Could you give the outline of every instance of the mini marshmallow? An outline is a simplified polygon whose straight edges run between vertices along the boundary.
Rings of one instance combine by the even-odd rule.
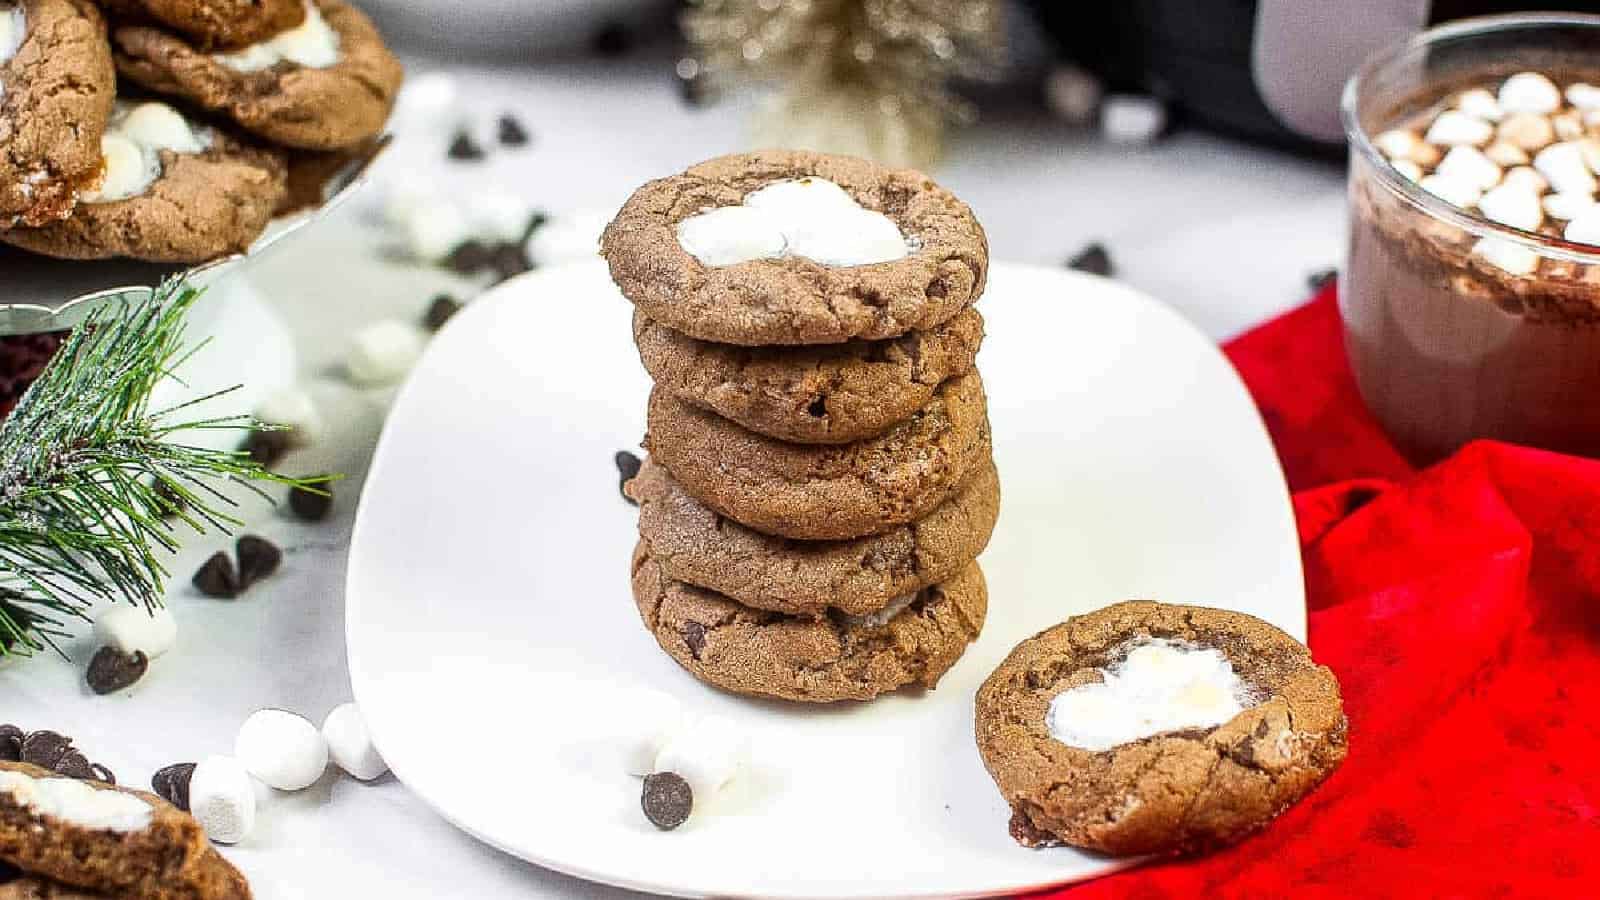
[[[1600,88],[1590,84],[1580,82],[1570,85],[1565,92],[1565,97],[1570,104],[1580,110],[1586,111],[1600,108]]]
[[[1088,71],[1076,65],[1065,64],[1056,66],[1047,75],[1044,84],[1046,104],[1058,118],[1072,125],[1083,126],[1093,122],[1104,92],[1103,86],[1099,79]]]
[[[1422,168],[1417,164],[1408,159],[1396,159],[1390,161],[1391,167],[1396,171],[1412,182],[1420,181],[1424,174]]]
[[[1469,209],[1476,205],[1482,193],[1477,187],[1458,178],[1451,178],[1436,173],[1423,178],[1417,183],[1422,189],[1452,205],[1462,209]]]
[[[436,200],[431,202],[418,200],[409,206],[396,209],[400,218],[399,227],[402,232],[407,251],[415,260],[432,263],[442,261],[458,246],[471,237],[471,228],[462,212],[452,204]]]
[[[340,61],[340,41],[338,33],[327,23],[317,5],[307,2],[305,19],[296,27],[279,33],[271,39],[231,53],[218,54],[213,57],[219,63],[238,72],[250,73],[266,70],[281,62],[288,62],[306,68],[329,68]]]
[[[95,617],[92,630],[98,646],[112,646],[124,655],[142,651],[151,660],[167,653],[176,643],[177,625],[170,611],[162,606],[150,612],[134,604],[118,603]]]
[[[1550,145],[1536,155],[1532,165],[1547,179],[1554,190],[1560,192],[1593,193],[1600,185],[1596,181],[1594,173],[1586,165],[1581,148],[1577,142],[1562,142]]]
[[[1539,255],[1531,249],[1503,238],[1489,237],[1481,240],[1474,246],[1473,253],[1491,264],[1513,275],[1522,276],[1532,275],[1538,268]]]
[[[455,76],[445,71],[434,71],[407,77],[397,96],[394,115],[397,125],[446,131],[461,122],[458,83]]]
[[[1134,95],[1114,95],[1105,98],[1101,108],[1100,123],[1101,132],[1107,140],[1117,144],[1140,144],[1152,142],[1166,129],[1168,118],[1166,105],[1154,97]]]
[[[1484,152],[1486,157],[1496,164],[1506,168],[1527,165],[1532,159],[1523,148],[1505,141],[1496,141],[1486,148]]]
[[[1508,171],[1502,179],[1502,184],[1509,185],[1514,185],[1536,194],[1541,194],[1548,190],[1550,186],[1548,180],[1536,170],[1528,166],[1519,166]]]
[[[115,130],[142,147],[191,154],[199,153],[206,149],[208,142],[203,140],[182,114],[168,104],[157,102],[145,102],[132,107],[112,126]]]
[[[135,142],[120,134],[108,133],[101,137],[102,174],[99,183],[81,195],[86,203],[108,202],[136,196],[142,193],[161,176],[161,162],[156,154],[148,153]]]
[[[288,428],[287,436],[292,444],[304,446],[320,439],[325,430],[324,423],[315,403],[309,394],[296,386],[286,386],[272,393],[259,404],[254,414],[256,419],[264,423]]]
[[[353,335],[345,360],[346,371],[353,382],[362,386],[380,386],[390,384],[403,378],[421,357],[426,345],[426,335],[415,324],[393,319],[374,322]]]
[[[730,720],[716,716],[704,716],[678,730],[657,755],[654,764],[655,772],[673,772],[689,782],[697,801],[707,800],[736,777],[748,762],[750,751],[748,737]]]
[[[348,774],[361,781],[372,781],[389,770],[373,743],[364,718],[356,704],[347,702],[331,711],[325,720],[321,732],[333,761]]]
[[[20,3],[0,11],[0,64],[7,62],[16,54],[26,36],[26,24],[25,13]]]
[[[264,709],[252,714],[241,727],[235,741],[235,755],[245,770],[269,786],[283,791],[296,791],[308,787],[321,777],[329,762],[329,748],[321,733],[304,717],[284,710]]]
[[[1529,152],[1535,152],[1549,145],[1555,138],[1554,128],[1549,119],[1543,115],[1517,114],[1503,120],[1496,131],[1496,141],[1513,145]]]
[[[628,774],[642,777],[657,771],[656,761],[663,748],[690,723],[682,706],[677,699],[663,692],[649,688],[627,693],[618,712],[618,720],[626,730],[620,737],[622,764]]]
[[[1417,144],[1421,143],[1420,138],[1413,131],[1402,129],[1393,129],[1379,134],[1374,139],[1374,143],[1381,152],[1392,160],[1404,159],[1409,160]]]
[[[534,231],[524,246],[527,259],[538,266],[545,267],[572,261],[591,260],[598,256],[600,237],[612,217],[611,213],[600,209],[582,209],[555,216]]]
[[[1539,195],[1520,186],[1503,184],[1486,192],[1478,202],[1478,211],[1493,222],[1528,231],[1536,231],[1543,222],[1543,209]]]
[[[677,235],[680,246],[706,266],[724,266],[755,259],[783,257],[789,242],[772,215],[761,209],[745,206],[729,206],[710,210],[684,220],[678,226]]]
[[[1581,212],[1568,223],[1563,234],[1566,240],[1600,247],[1600,203]]]
[[[1561,92],[1549,78],[1537,72],[1522,72],[1508,78],[1501,86],[1498,93],[1499,106],[1508,113],[1528,113],[1546,115],[1555,112],[1562,104]]]
[[[191,774],[189,789],[190,812],[204,829],[209,839],[221,844],[236,844],[246,839],[255,826],[257,808],[255,787],[247,771],[235,758],[214,754],[201,760]]]
[[[1494,126],[1483,120],[1456,110],[1445,110],[1435,119],[1426,132],[1425,139],[1428,143],[1439,145],[1456,147],[1465,146],[1481,146],[1487,144],[1495,134]]]
[[[1549,118],[1556,138],[1563,141],[1571,141],[1580,139],[1584,136],[1585,130],[1581,115],[1577,110],[1571,110]]]
[[[494,241],[520,241],[524,238],[532,213],[528,205],[516,196],[505,192],[486,192],[473,195],[468,201],[466,213],[469,224],[477,236]]]
[[[1472,146],[1456,146],[1449,151],[1436,169],[1435,175],[1468,184],[1480,191],[1484,191],[1499,183],[1502,177],[1502,170],[1481,151]]]
[[[1585,211],[1596,205],[1597,201],[1593,195],[1581,193],[1558,193],[1545,194],[1542,203],[1544,212],[1553,219],[1568,221],[1576,218]]]
[[[1503,118],[1504,113],[1495,95],[1485,89],[1479,88],[1463,92],[1457,99],[1456,108],[1469,116],[1491,122],[1498,122]]]

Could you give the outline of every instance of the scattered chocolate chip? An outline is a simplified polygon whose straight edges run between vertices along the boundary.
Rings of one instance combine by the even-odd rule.
[[[188,812],[190,808],[190,782],[197,763],[189,762],[169,765],[157,771],[151,781],[153,792],[179,809]]]
[[[530,217],[523,231],[522,237],[522,241],[524,245],[531,236],[548,222],[548,218],[547,214],[541,211],[535,211]]]
[[[87,683],[96,694],[105,695],[128,687],[137,682],[148,670],[148,659],[145,653],[137,650],[129,655],[112,646],[104,646],[99,649],[91,660],[87,673]],[[92,777],[86,758],[83,762],[83,774],[72,777]]]
[[[529,271],[532,267],[526,255],[522,242],[504,242],[494,246],[492,266],[496,277],[496,283],[506,280]]]
[[[24,733],[19,727],[11,724],[0,724],[0,761],[16,762],[20,760]]]
[[[476,161],[484,159],[486,154],[467,131],[461,129],[455,135],[448,149],[448,158],[459,161]]]
[[[527,130],[517,118],[507,113],[499,118],[497,126],[497,137],[501,145],[516,147],[526,146],[530,141],[530,136]]]
[[[641,804],[646,817],[660,830],[672,830],[683,824],[689,817],[693,808],[693,792],[688,782],[676,773],[664,772],[644,776]]]
[[[167,518],[182,512],[187,506],[187,502],[167,480],[157,480],[154,484],[153,489],[158,505],[155,511],[157,515],[163,518]]]
[[[705,75],[700,73],[697,66],[686,65],[685,62],[680,62],[677,68],[677,82],[680,99],[687,107],[699,108],[707,105],[711,98],[711,89]]]
[[[690,620],[682,626],[682,635],[694,659],[699,660],[705,644],[706,629],[704,625]]]
[[[288,429],[252,429],[240,449],[248,453],[255,462],[264,468],[270,469],[283,459],[289,450],[291,442]]]
[[[639,474],[643,461],[636,455],[628,451],[617,451],[614,457],[615,463],[620,476],[619,489],[624,500],[631,505],[638,505],[636,501],[626,493],[626,485]]]
[[[72,778],[88,780],[94,778],[93,768],[88,760],[81,752],[70,748],[62,757],[53,770],[57,774]]]
[[[1307,279],[1307,284],[1312,293],[1320,292],[1337,279],[1338,273],[1337,268],[1329,268],[1312,273]]]
[[[97,763],[93,763],[90,767],[92,771],[92,778],[109,785],[117,785],[117,780],[115,774],[106,767]]]
[[[71,740],[65,736],[53,731],[42,730],[27,733],[22,740],[19,756],[19,761],[39,766],[46,769],[54,770],[56,766],[71,747]]]
[[[245,535],[236,541],[236,551],[238,559],[238,577],[240,589],[245,589],[257,581],[273,574],[281,564],[283,553],[274,543],[255,535]]]
[[[494,247],[476,239],[470,239],[456,246],[445,260],[445,266],[456,273],[464,275],[474,275],[491,267],[494,263]]]
[[[423,318],[423,324],[430,331],[437,331],[462,308],[462,304],[449,294],[440,294],[433,298]]]
[[[1101,243],[1095,242],[1088,245],[1067,261],[1067,268],[1108,277],[1114,276],[1114,266],[1108,251]]]
[[[299,486],[291,488],[289,494],[289,507],[296,516],[305,521],[321,521],[327,518],[332,508],[333,503],[332,488],[325,483],[318,485],[315,489]]]
[[[625,55],[633,48],[633,38],[628,29],[619,22],[606,22],[593,35],[590,42],[590,49],[594,54],[603,58],[617,58]]]
[[[226,552],[218,551],[211,556],[192,577],[192,585],[206,596],[215,598],[228,599],[236,598],[241,588],[240,581],[233,562]]]

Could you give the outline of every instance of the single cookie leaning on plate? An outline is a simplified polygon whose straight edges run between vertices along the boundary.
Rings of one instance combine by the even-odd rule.
[[[101,159],[100,143],[115,97],[115,79],[102,16],[87,0],[0,0],[0,230],[15,224],[38,225],[63,218],[71,212],[80,189],[97,177]]]
[[[794,445],[753,433],[718,416],[681,402],[659,387],[651,394],[646,445],[653,457],[690,493],[709,507],[739,523],[763,533],[804,540],[838,540],[877,534],[922,518],[944,502],[991,458],[991,440],[982,381],[976,371],[945,381],[928,404],[884,435],[846,445]]]
[[[37,228],[16,228],[0,232],[0,241],[45,255],[77,259],[125,257],[157,262],[194,264],[244,250],[259,236],[285,197],[286,165],[281,153],[246,142],[219,129],[196,125],[170,106],[159,102],[119,103],[105,140],[106,162],[101,183],[86,192],[70,218]]]
[[[641,542],[633,557],[633,591],[642,619],[663,649],[697,678],[736,693],[807,702],[865,700],[908,686],[935,687],[941,676],[952,667],[981,630],[987,612],[987,592],[981,570],[975,562],[947,581],[911,595],[873,616],[857,617],[834,614],[818,619],[792,617],[745,607],[717,594],[669,579]]]
[[[1264,826],[1320,783],[1346,756],[1347,724],[1336,679],[1299,641],[1248,614],[1135,600],[1076,617],[1021,643],[983,684],[976,701],[976,741],[987,768],[1013,812],[1011,834],[1026,846],[1064,843],[1116,855],[1189,852],[1229,844]]]
[[[625,489],[640,505],[640,541],[668,577],[714,591],[746,606],[792,615],[819,616],[833,610],[852,615],[871,615],[900,598],[956,576],[983,552],[997,520],[1000,496],[998,475],[991,462],[925,518],[875,536],[845,541],[801,542],[769,536],[729,521],[690,496],[658,465],[649,461]]]
[[[141,900],[248,900],[252,894],[243,876],[214,850],[195,819],[152,794],[101,783],[68,778],[25,763],[0,762],[0,861],[32,875],[91,891]]]
[[[243,128],[284,146],[313,150],[345,149],[378,135],[384,127],[403,78],[402,68],[366,15],[339,0],[313,0],[301,25],[267,40],[230,53],[205,53],[179,37],[149,26],[120,26],[112,31],[117,69],[123,76],[151,90],[185,98],[206,109],[228,115]]]
[[[307,15],[303,0],[96,0],[122,23],[150,20],[189,37],[203,50],[236,49],[265,40],[300,25]]]
[[[679,399],[715,412],[761,434],[793,442],[815,444],[847,443],[883,433],[928,403],[937,387],[950,378],[971,371],[983,336],[983,319],[971,308],[930,329],[883,341],[795,347],[751,348],[701,341],[672,330],[636,311],[633,332],[642,362],[654,381]]]
[[[623,294],[650,318],[674,330],[705,341],[749,346],[839,343],[855,339],[880,340],[935,327],[969,306],[983,290],[988,268],[987,240],[968,207],[919,171],[890,169],[862,160],[801,151],[763,151],[717,158],[639,188],[604,232],[601,249]]]

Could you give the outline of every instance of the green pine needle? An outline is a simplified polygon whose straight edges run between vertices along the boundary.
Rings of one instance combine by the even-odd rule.
[[[149,410],[152,390],[200,348],[184,348],[185,317],[201,292],[174,278],[142,298],[104,305],[73,331],[0,428],[0,656],[58,649],[71,620],[87,621],[87,609],[101,601],[130,600],[152,611],[161,605],[168,574],[157,553],[177,549],[176,532],[181,524],[200,534],[212,529],[228,532],[243,523],[227,511],[237,504],[216,488],[218,481],[243,485],[265,498],[258,482],[305,486],[325,479],[289,479],[266,470],[241,451],[214,451],[183,443],[186,431],[264,428],[247,416],[184,421],[177,415],[200,399],[171,409]]]

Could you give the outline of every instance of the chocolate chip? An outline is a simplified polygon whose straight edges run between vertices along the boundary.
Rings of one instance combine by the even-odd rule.
[[[677,71],[677,81],[680,99],[686,106],[697,108],[705,106],[710,102],[712,93],[711,87],[705,75],[699,71],[698,66],[690,66],[680,62]]]
[[[54,773],[73,778],[87,780],[95,778],[93,768],[87,758],[80,752],[74,749],[70,749],[62,757],[53,769]]]
[[[497,126],[497,136],[500,143],[505,146],[519,147],[527,145],[530,141],[529,133],[519,120],[510,114],[506,114],[499,118]]]
[[[241,587],[238,575],[233,562],[226,552],[218,551],[211,556],[192,577],[192,585],[207,597],[230,599],[237,597]]]
[[[593,35],[590,42],[590,49],[594,54],[603,58],[616,58],[627,54],[633,48],[633,38],[627,28],[618,22],[606,22]]]
[[[445,266],[456,273],[464,275],[473,275],[490,268],[494,263],[494,247],[475,239],[470,239],[456,246],[445,260]]]
[[[273,543],[256,535],[245,535],[236,541],[236,551],[238,559],[238,578],[241,591],[254,583],[273,574],[280,566],[283,555],[281,550]]]
[[[9,724],[0,724],[0,761],[15,762],[21,760],[21,752],[24,733],[19,727]]]
[[[694,659],[699,660],[705,644],[706,627],[698,622],[691,621],[684,624],[682,628],[682,635]]]
[[[115,774],[106,767],[97,763],[93,763],[90,767],[92,771],[92,778],[109,785],[117,785],[117,780]]]
[[[693,808],[693,792],[688,782],[676,773],[664,772],[644,776],[641,803],[645,816],[660,830],[672,830],[683,824],[689,817]]]
[[[1096,242],[1088,245],[1067,261],[1067,268],[1108,277],[1114,276],[1114,266],[1108,251],[1103,244]]]
[[[289,431],[285,429],[252,429],[240,449],[248,453],[252,460],[264,468],[272,468],[288,453],[291,443]]]
[[[639,474],[642,464],[641,459],[636,455],[627,451],[617,451],[614,457],[615,463],[620,476],[619,489],[624,500],[631,505],[638,505],[636,501],[626,493],[626,485]]]
[[[504,242],[494,246],[492,267],[496,277],[496,283],[506,280],[529,271],[532,267],[526,255],[522,242]]]
[[[430,331],[437,331],[462,308],[462,304],[449,294],[440,294],[433,298],[423,318],[423,324]]]
[[[476,161],[484,159],[486,155],[483,149],[478,145],[467,131],[461,129],[455,135],[448,149],[448,158],[459,161]]]
[[[163,518],[167,518],[182,512],[187,506],[187,502],[169,482],[164,480],[158,480],[154,483],[153,491],[157,499],[157,507],[154,513]]]
[[[296,486],[290,489],[288,501],[291,511],[300,519],[313,522],[325,520],[332,509],[333,498],[330,486],[325,483],[319,485],[314,489],[300,486]]]
[[[522,242],[525,246],[527,241],[531,236],[548,222],[548,217],[543,211],[535,211],[530,217],[523,231],[522,238]]]
[[[71,740],[65,736],[53,731],[42,730],[29,733],[22,740],[19,756],[19,761],[39,766],[43,768],[53,770],[62,758],[71,748]]]
[[[1307,287],[1314,293],[1320,292],[1337,279],[1338,273],[1337,268],[1329,268],[1315,272],[1307,277]]]
[[[148,670],[148,659],[144,652],[136,650],[129,655],[112,646],[104,646],[99,649],[91,660],[87,673],[87,683],[96,694],[105,695],[128,687],[137,682]],[[76,777],[90,777],[86,759],[84,765],[85,775]]]
[[[157,771],[151,781],[153,792],[186,813],[190,808],[190,782],[197,763],[188,762],[169,765]]]

